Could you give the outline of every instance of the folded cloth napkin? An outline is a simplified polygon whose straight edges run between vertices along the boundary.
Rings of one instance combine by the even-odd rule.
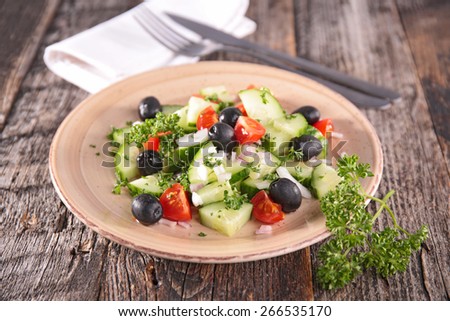
[[[248,0],[192,0],[188,1],[176,0],[149,0],[120,15],[83,32],[47,47],[44,54],[44,60],[49,69],[59,76],[85,90],[91,93],[98,91],[117,81],[137,73],[166,66],[197,62],[198,58],[177,55],[159,43],[140,26],[133,17],[133,10],[139,10],[138,6],[148,6],[156,12],[169,12],[210,25],[239,37],[243,37],[255,31],[257,25],[252,21],[244,16],[248,6]]]

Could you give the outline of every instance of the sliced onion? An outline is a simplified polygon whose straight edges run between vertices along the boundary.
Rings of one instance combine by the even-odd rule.
[[[177,223],[176,221],[172,221],[164,218],[161,218],[158,222],[159,223],[170,227],[174,227],[178,224]]]
[[[285,178],[290,180],[295,183],[300,190],[302,197],[307,198],[312,198],[312,195],[310,191],[304,186],[297,181],[289,172],[285,167],[280,167],[276,170],[280,178]]]
[[[189,187],[191,192],[195,192],[199,190],[200,189],[206,185],[203,183],[197,183],[195,184],[191,184]]]
[[[264,180],[265,181],[256,181],[255,184],[256,187],[261,190],[264,189],[268,189],[271,183],[272,182],[268,181]]]
[[[208,140],[209,136],[208,135],[208,131],[210,131],[206,128],[205,128],[203,129],[202,129],[193,134],[194,137],[194,141],[198,143],[202,143]]]
[[[218,182],[221,183],[225,182],[230,180],[232,175],[231,173],[225,172],[226,173],[222,173],[218,175],[217,176]]]
[[[273,229],[271,225],[261,225],[258,230],[255,231],[255,234],[271,234]]]
[[[222,165],[217,165],[219,166],[214,166],[213,169],[216,175],[218,176],[224,173],[226,173],[225,167]]]
[[[193,226],[190,223],[182,221],[178,221],[177,224],[178,225],[186,229],[189,229]]]
[[[203,204],[203,201],[199,195],[195,192],[193,192],[192,195],[192,204],[196,207],[197,207]]]
[[[251,172],[250,170],[249,177],[254,180],[258,179],[261,175],[260,173],[252,171]]]
[[[205,181],[207,180],[208,176],[208,168],[206,166],[202,165],[200,165],[198,169],[198,173],[200,180]]]

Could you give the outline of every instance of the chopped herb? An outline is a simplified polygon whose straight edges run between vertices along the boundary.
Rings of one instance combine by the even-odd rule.
[[[92,144],[90,144],[89,147],[94,148],[96,148],[96,145]]]
[[[100,153],[98,152],[94,155],[99,156],[100,156]]]
[[[266,174],[263,178],[263,180],[273,181],[278,179],[279,177],[277,173],[275,172],[271,172],[273,173]]]
[[[198,235],[200,237],[205,237],[208,235],[203,232],[199,232]]]
[[[359,164],[357,155],[343,157],[338,162],[338,173],[343,179],[336,189],[326,194],[320,201],[321,210],[326,215],[326,224],[332,235],[331,239],[320,248],[318,255],[321,264],[318,269],[317,276],[322,287],[329,289],[342,287],[351,281],[365,270],[372,268],[384,278],[406,270],[413,252],[419,250],[421,245],[428,238],[428,226],[422,226],[418,231],[411,233],[400,227],[392,210],[387,204],[388,199],[395,193],[391,190],[381,199],[365,194],[358,179],[373,176],[369,164]],[[381,231],[374,231],[375,222],[384,210],[388,212],[394,227],[388,227]],[[366,198],[379,203],[379,208],[375,214],[368,212],[365,205]]]
[[[231,209],[236,210],[240,209],[244,203],[248,202],[248,198],[247,194],[240,194],[235,186],[233,186],[233,192],[231,193],[227,190],[224,191],[224,202],[227,209]]]
[[[209,156],[205,156],[203,160],[204,165],[210,168],[217,167],[215,166],[220,166],[222,164],[222,160]]]
[[[129,160],[129,155],[128,154],[124,154],[124,158],[125,160]]]
[[[127,128],[128,127],[132,126],[133,122],[134,121],[127,121],[126,124]]]
[[[218,97],[217,93],[214,93],[214,94],[206,96],[204,98],[205,101],[218,102],[220,101]]]
[[[127,186],[128,182],[128,180],[126,179],[122,181],[118,179],[115,184],[113,188],[112,193],[117,195],[121,194],[121,187]]]

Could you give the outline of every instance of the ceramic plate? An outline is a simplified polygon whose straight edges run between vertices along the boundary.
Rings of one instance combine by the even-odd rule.
[[[288,112],[302,105],[313,105],[319,108],[323,118],[332,118],[337,131],[343,134],[346,142],[340,150],[350,154],[357,153],[363,162],[370,163],[375,176],[364,181],[363,186],[369,194],[374,194],[381,179],[382,167],[382,153],[380,143],[373,127],[354,105],[336,93],[306,78],[281,70],[265,66],[232,62],[204,62],[196,64],[167,68],[141,74],[115,84],[85,100],[71,112],[58,129],[50,149],[50,171],[55,188],[65,205],[85,224],[103,236],[128,247],[157,256],[182,261],[213,263],[239,262],[263,259],[295,251],[320,241],[328,236],[324,218],[317,200],[304,200],[299,211],[287,215],[283,222],[275,225],[272,235],[255,235],[255,231],[261,224],[251,219],[234,237],[227,237],[201,225],[196,214],[192,221],[192,228],[186,229],[180,226],[172,227],[160,224],[147,227],[136,222],[131,215],[131,196],[124,190],[120,196],[111,193],[115,180],[114,169],[110,166],[113,159],[102,151],[110,126],[121,127],[129,120],[138,120],[137,105],[144,96],[155,95],[163,104],[185,104],[192,93],[196,93],[203,87],[223,84],[233,93],[251,84],[270,88]],[[333,139],[332,144],[336,150],[339,142]],[[199,237],[201,231],[207,236]]]

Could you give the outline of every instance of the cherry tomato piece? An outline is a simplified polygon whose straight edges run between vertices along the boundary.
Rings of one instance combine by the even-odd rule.
[[[166,190],[160,197],[160,202],[162,206],[163,212],[163,217],[169,220],[176,221],[187,221],[192,219],[191,209],[188,198],[181,184],[177,183],[171,187]]]
[[[273,202],[269,197],[265,191],[261,190],[250,200],[253,205],[252,215],[257,220],[267,224],[272,224],[280,221],[284,219],[285,215],[281,208],[281,205]]]
[[[146,150],[150,150],[159,151],[159,148],[160,142],[158,137],[149,137],[148,141],[143,144],[144,149]]]
[[[246,116],[240,116],[237,121],[235,127],[235,135],[237,139],[240,144],[251,143],[257,142],[259,140],[263,137],[266,131],[263,125],[254,119]]]
[[[326,136],[326,132],[333,132],[334,130],[334,126],[332,120],[327,118],[328,119],[324,119],[320,120],[313,124],[314,127],[320,131],[323,135],[324,136]]]
[[[240,103],[234,107],[238,108],[238,109],[242,112],[243,116],[248,116],[244,106],[242,103]]]
[[[200,113],[200,114],[197,120],[196,126],[198,130],[200,130],[206,128],[208,129],[218,122],[218,115],[214,109],[212,109],[214,108],[210,106],[206,108]]]

